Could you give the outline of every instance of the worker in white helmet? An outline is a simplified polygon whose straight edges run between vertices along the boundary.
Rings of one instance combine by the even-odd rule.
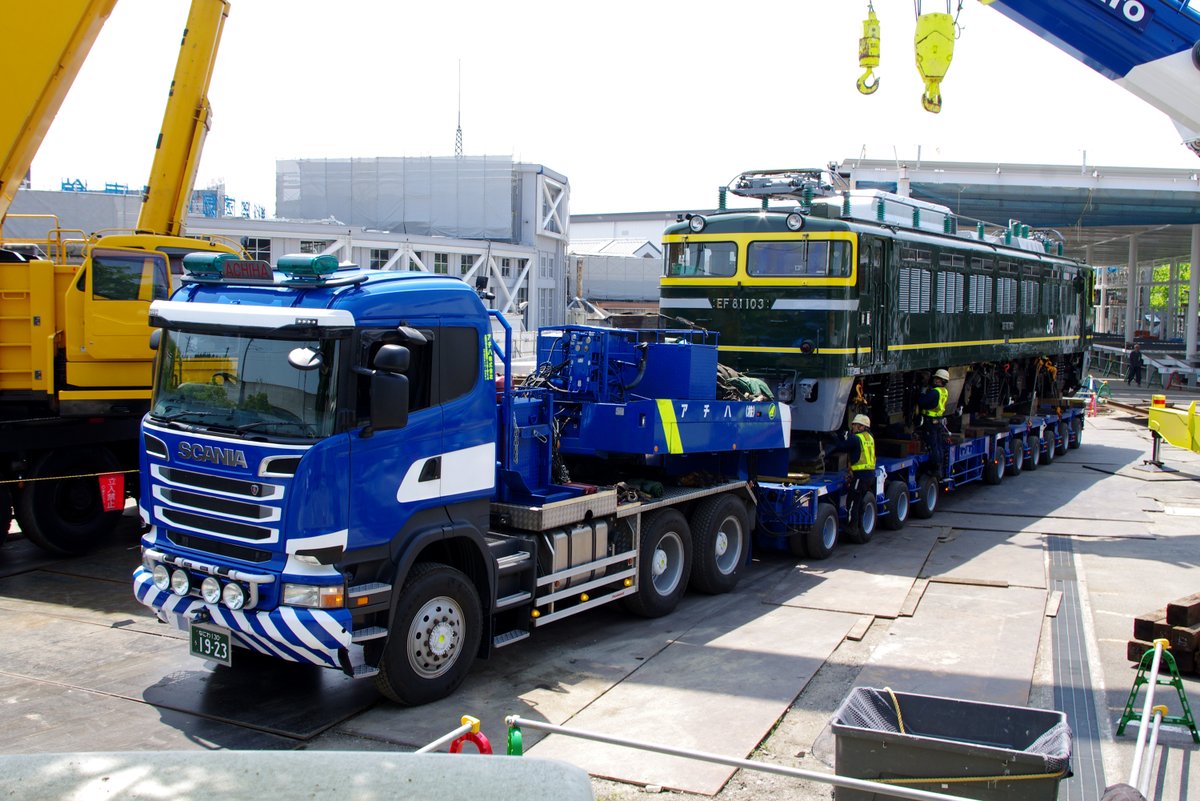
[[[931,385],[918,398],[918,415],[922,439],[940,478],[944,478],[943,463],[943,449],[948,433],[944,421],[949,395],[947,387],[950,376],[946,369],[938,369],[932,374]]]
[[[862,510],[861,497],[868,492],[874,493],[876,465],[875,443],[870,430],[871,422],[867,415],[860,413],[853,417],[850,426],[850,435],[832,449],[831,453],[844,452],[848,454],[850,465],[850,487],[848,513],[850,524],[859,535],[869,535],[862,528],[861,512]]]

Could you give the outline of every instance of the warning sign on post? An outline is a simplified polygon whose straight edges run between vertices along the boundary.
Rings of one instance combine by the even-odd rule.
[[[124,473],[112,473],[110,474],[103,474],[98,477],[101,500],[104,511],[118,511],[124,509]]]

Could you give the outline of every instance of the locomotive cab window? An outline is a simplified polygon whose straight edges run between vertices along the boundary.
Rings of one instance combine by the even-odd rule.
[[[737,262],[737,245],[733,242],[709,241],[701,242],[685,241],[667,244],[666,261],[666,275],[670,277],[731,277],[736,274]]]
[[[851,273],[851,244],[843,241],[794,240],[790,241],[766,241],[752,242],[749,246],[747,258],[747,271],[750,276],[795,278],[808,277],[848,277]]]

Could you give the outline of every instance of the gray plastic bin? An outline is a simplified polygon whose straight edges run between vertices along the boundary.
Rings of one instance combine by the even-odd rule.
[[[1064,714],[1058,711],[1008,706],[897,692],[877,689],[855,688],[836,711],[831,726],[835,739],[835,774],[864,779],[953,778],[980,779],[966,782],[924,782],[905,786],[988,801],[1057,801],[1059,780],[1070,775],[1071,733]],[[835,790],[836,801],[886,801],[890,796],[839,788]],[[1028,779],[990,777],[1042,776]]]

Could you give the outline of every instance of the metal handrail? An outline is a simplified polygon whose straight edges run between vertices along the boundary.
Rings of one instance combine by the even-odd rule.
[[[1167,706],[1154,706],[1154,717],[1153,724],[1147,747],[1147,750],[1152,756],[1144,761],[1141,778],[1137,788],[1144,798],[1150,798],[1149,787],[1154,761],[1153,757],[1157,744],[1161,723],[1167,712]]]
[[[845,788],[917,801],[969,801],[964,797],[881,783],[876,781],[854,778],[771,764],[705,752],[616,737],[600,733],[569,728],[515,716],[507,716],[504,721],[509,728],[522,727],[615,745],[656,752],[674,756],[721,764],[733,767],[799,778]]]
[[[1136,787],[1140,778],[1141,768],[1147,737],[1147,732],[1150,727],[1154,708],[1153,702],[1163,649],[1169,642],[1164,639],[1155,639],[1154,644],[1155,648],[1149,673],[1146,680],[1147,691],[1140,723],[1133,761],[1128,783],[1132,787]],[[1155,742],[1157,742],[1157,724],[1155,724]]]

